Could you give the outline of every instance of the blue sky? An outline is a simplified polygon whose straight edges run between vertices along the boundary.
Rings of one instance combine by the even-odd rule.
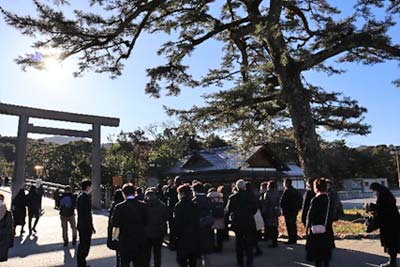
[[[18,55],[35,52],[29,47],[31,40],[23,36],[16,30],[6,25],[1,18],[0,23],[0,32],[1,36],[0,49],[2,53],[0,64],[1,81],[0,94],[0,102],[50,109],[106,116],[118,117],[122,120],[119,128],[102,127],[102,139],[104,143],[109,135],[116,134],[122,130],[126,131],[171,119],[164,112],[162,106],[165,105],[177,108],[187,108],[193,105],[202,103],[201,95],[207,92],[211,92],[219,89],[212,88],[186,89],[177,97],[170,97],[164,96],[159,99],[154,99],[144,94],[144,87],[147,80],[145,69],[159,64],[164,61],[154,53],[165,38],[164,36],[146,36],[139,40],[134,54],[126,63],[126,67],[122,76],[112,81],[107,74],[88,73],[82,78],[73,78],[74,62],[69,60],[51,70],[41,72],[31,69],[24,73],[13,61]],[[306,74],[307,79],[314,84],[320,85],[329,90],[343,91],[346,95],[358,100],[360,104],[368,108],[365,121],[372,126],[372,133],[366,137],[354,136],[345,137],[349,145],[399,144],[399,133],[400,89],[391,84],[392,80],[399,78],[400,70],[396,62],[390,62],[379,65],[367,66],[352,64],[346,65],[347,73],[340,75],[328,77],[324,74],[312,72]],[[209,67],[218,66],[220,55],[220,46],[214,42],[210,42],[196,50],[189,62],[193,73],[197,75],[205,72]],[[18,118],[0,115],[0,135],[16,135]],[[16,0],[10,1],[0,0],[0,4],[22,13],[31,12],[31,6],[27,0]],[[38,120],[32,120],[36,125],[81,129],[88,129],[89,125],[70,124],[55,122],[46,122]],[[324,137],[330,140],[340,137],[331,134],[323,133]]]

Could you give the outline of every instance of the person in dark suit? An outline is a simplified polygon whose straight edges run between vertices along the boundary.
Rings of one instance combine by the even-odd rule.
[[[145,203],[135,198],[135,187],[130,183],[123,185],[122,191],[124,195],[125,201],[122,202],[115,206],[114,212],[112,216],[113,236],[113,240],[118,240],[118,247],[120,255],[120,261],[121,267],[128,267],[132,261],[134,267],[141,267],[145,266],[146,244],[146,238],[145,227],[147,223],[147,213]]]
[[[287,244],[297,244],[297,217],[298,213],[301,208],[303,200],[302,196],[299,191],[292,186],[292,181],[289,179],[284,180],[284,185],[285,189],[281,198],[280,203],[285,220],[288,234],[288,239]]]
[[[41,197],[38,192],[36,187],[32,185],[29,190],[27,197],[28,217],[29,235],[31,235],[33,231],[34,232],[36,233],[36,227],[38,223],[41,213]],[[35,217],[35,221],[32,228],[32,221]]]
[[[153,252],[154,263],[153,266],[156,267],[161,267],[161,250],[164,236],[165,236],[167,228],[167,221],[169,217],[169,213],[167,208],[165,204],[160,200],[158,198],[156,194],[156,188],[147,188],[145,195],[145,199],[147,214],[147,223],[145,231],[146,231],[146,267],[150,266],[151,257]]]
[[[199,208],[192,200],[192,192],[189,184],[183,184],[177,188],[179,200],[174,209],[174,224],[173,224],[176,240],[177,261],[180,267],[196,267],[196,262],[199,255],[200,241],[199,232],[200,234],[200,213]]]
[[[78,267],[87,267],[86,258],[88,256],[90,249],[92,235],[95,231],[92,218],[91,199],[92,183],[88,180],[84,180],[81,184],[81,192],[77,200],[77,204],[78,220],[77,227],[79,234],[79,244],[77,254],[77,259]]]
[[[228,218],[232,214],[232,228],[235,233],[236,239],[236,254],[238,266],[244,266],[244,254],[246,254],[246,266],[249,267],[253,266],[253,250],[255,246],[257,235],[256,225],[254,216],[258,209],[257,200],[252,193],[246,191],[246,184],[244,180],[240,179],[236,183],[237,192],[230,196],[226,208]]]

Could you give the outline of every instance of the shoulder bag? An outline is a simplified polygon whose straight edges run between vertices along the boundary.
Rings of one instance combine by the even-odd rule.
[[[311,232],[314,234],[322,234],[326,233],[326,227],[328,219],[330,207],[330,199],[328,195],[327,194],[328,199],[328,203],[327,208],[325,221],[324,225],[312,225],[311,228]]]

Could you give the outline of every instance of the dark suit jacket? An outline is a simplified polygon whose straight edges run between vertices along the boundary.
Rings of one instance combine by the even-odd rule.
[[[136,255],[138,256],[144,253],[144,246],[146,238],[145,227],[147,223],[147,211],[144,203],[135,199],[129,199],[122,202],[115,206],[114,212],[112,216],[112,226],[120,229],[119,238],[119,248],[122,256],[129,254],[130,255]]]
[[[94,228],[93,227],[92,213],[91,204],[91,197],[89,194],[85,193],[81,193],[78,197],[77,202],[77,206],[78,220],[77,227],[79,231],[90,231],[90,234]]]
[[[231,215],[232,219],[232,227],[234,231],[251,232],[256,230],[256,226],[254,216],[257,211],[258,207],[257,200],[252,193],[245,191],[240,190],[239,192],[235,193],[229,197],[228,203],[226,208],[227,212],[227,216]]]

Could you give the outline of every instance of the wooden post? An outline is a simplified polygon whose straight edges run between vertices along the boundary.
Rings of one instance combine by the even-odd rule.
[[[100,158],[101,156],[101,152],[100,125],[98,124],[93,124],[92,129],[93,133],[92,142],[92,190],[93,188],[92,195],[92,205],[94,209],[100,209],[101,207],[101,190],[100,186],[101,182],[101,162]]]
[[[12,183],[12,198],[13,200],[21,188],[24,188],[25,182],[25,169],[26,151],[29,117],[23,115],[19,117],[18,133],[16,149],[16,158],[14,168]]]

